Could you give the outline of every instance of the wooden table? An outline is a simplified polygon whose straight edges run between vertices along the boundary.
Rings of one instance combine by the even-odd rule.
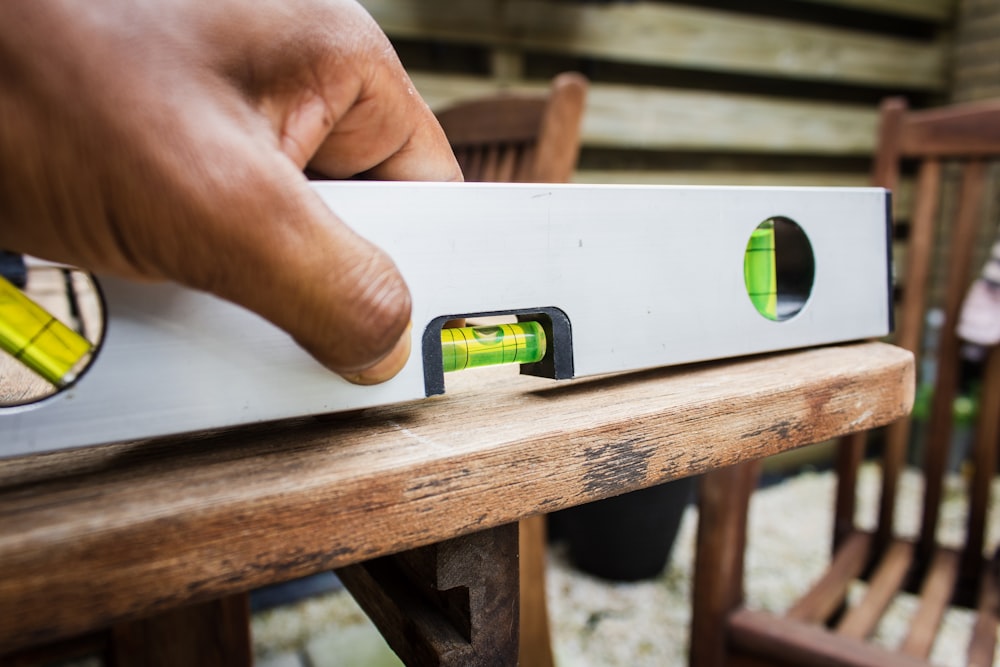
[[[116,626],[120,646],[151,641],[155,628],[136,619],[170,617],[168,611],[200,602],[214,616],[241,611],[212,600],[237,600],[252,588],[430,545],[397,564],[396,571],[431,584],[413,599],[396,599],[377,621],[390,624],[422,613],[411,605],[432,597],[468,643],[484,638],[501,643],[511,630],[485,621],[502,606],[516,606],[517,594],[503,596],[517,570],[481,566],[499,559],[516,564],[515,521],[891,422],[908,411],[913,397],[913,362],[910,353],[885,344],[870,342],[568,382],[518,376],[503,368],[451,375],[446,396],[331,418],[312,418],[222,432],[106,446],[0,461],[0,654]],[[384,558],[377,567],[343,570],[353,591],[361,593],[382,575],[392,579]],[[456,601],[446,590],[481,575],[492,578],[488,587]],[[482,558],[468,565],[469,539]],[[424,627],[417,621],[399,632],[411,635]]]

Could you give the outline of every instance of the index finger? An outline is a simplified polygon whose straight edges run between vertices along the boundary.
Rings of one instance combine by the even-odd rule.
[[[380,180],[462,181],[462,174],[448,141],[435,116],[416,90],[397,59],[383,52],[381,60],[373,64],[373,71],[363,84],[355,101],[327,130],[309,161],[309,167],[327,176],[341,178],[362,174]]]

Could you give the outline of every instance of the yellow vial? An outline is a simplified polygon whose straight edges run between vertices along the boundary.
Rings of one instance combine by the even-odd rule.
[[[442,329],[441,334],[443,370],[447,372],[485,366],[515,363],[520,364],[539,362],[546,354],[546,338],[542,325],[537,322],[521,322],[519,323]]]
[[[57,319],[28,297],[14,285],[0,275],[0,348],[9,353],[39,375],[57,387],[62,387],[72,382],[90,356],[93,347],[90,342]]]

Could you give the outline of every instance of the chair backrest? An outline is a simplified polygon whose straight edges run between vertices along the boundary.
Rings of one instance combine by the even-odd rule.
[[[924,449],[925,496],[918,545],[918,562],[933,550],[953,425],[953,405],[959,383],[961,344],[955,332],[962,301],[979,267],[973,263],[988,182],[988,164],[1000,157],[1000,101],[965,104],[923,111],[909,111],[904,100],[895,97],[883,102],[872,184],[897,190],[902,162],[917,164],[902,293],[897,315],[896,343],[919,355],[931,287],[932,266],[939,260],[944,279],[940,308],[944,315],[935,356],[935,383]],[[978,568],[981,563],[988,489],[996,465],[997,399],[984,395],[973,460],[975,471],[971,490],[966,552],[968,566]],[[895,510],[895,497],[910,438],[911,422],[903,419],[887,429],[883,462],[883,485],[875,547],[883,547],[891,539]],[[853,522],[854,470],[863,455],[863,438],[849,438],[841,452],[837,515],[837,540]],[[942,196],[942,175],[957,170],[960,181],[956,196]],[[995,361],[983,377],[998,374]]]
[[[548,94],[532,95],[500,93],[494,96],[458,104],[438,113],[438,118],[452,146],[467,181],[492,182],[541,182],[556,183],[569,181],[578,158],[580,141],[580,128],[587,88],[587,79],[579,74],[570,72],[555,76]]]

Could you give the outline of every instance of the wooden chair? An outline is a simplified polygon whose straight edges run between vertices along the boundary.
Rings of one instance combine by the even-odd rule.
[[[457,104],[436,114],[452,146],[467,181],[488,182],[517,182],[562,183],[570,181],[579,153],[581,123],[587,88],[587,80],[578,73],[564,73],[554,78],[549,94],[543,95],[504,94]]]
[[[338,571],[339,576],[406,664],[519,664],[529,667],[549,667],[553,664],[545,596],[545,516],[539,515],[520,521],[516,533],[504,526],[481,535],[468,536]],[[577,161],[587,81],[581,74],[567,73],[555,77],[547,95],[503,94],[461,103],[440,112],[438,117],[468,181],[491,182],[568,182]],[[509,657],[501,635],[509,623],[498,615],[509,605],[513,581],[519,581],[520,612],[518,657]],[[458,588],[465,590],[462,604],[455,601]],[[513,572],[508,571],[515,553],[520,554]],[[434,617],[451,619],[445,624],[429,621]],[[454,639],[453,625],[466,640]],[[429,600],[434,610],[422,610]],[[457,607],[465,610],[455,619]]]
[[[946,548],[935,541],[959,374],[960,342],[955,333],[956,318],[976,266],[973,260],[989,162],[1000,155],[1000,101],[961,105],[926,111],[908,111],[902,99],[888,99],[882,106],[873,184],[894,189],[898,185],[901,161],[916,162],[917,172],[904,287],[897,322],[896,343],[916,353],[920,343],[935,248],[935,222],[941,216],[947,238],[941,266],[946,272],[942,305],[945,316],[937,351],[937,372],[924,456],[925,495],[919,536],[907,540],[893,533],[898,481],[904,465],[912,422],[903,418],[885,430],[881,499],[876,528],[868,532],[855,525],[855,485],[865,451],[866,433],[849,436],[839,443],[833,555],[826,573],[782,616],[749,609],[742,604],[746,509],[760,469],[755,465],[741,465],[704,475],[701,488],[690,658],[690,665],[862,665],[883,667],[926,664],[945,609],[952,603],[977,610],[967,660],[970,665],[992,665],[998,623],[1000,556],[983,556],[989,485],[997,466],[996,450],[1000,433],[1000,352],[992,350],[986,366],[972,462],[967,533],[963,549]],[[866,642],[897,592],[917,593],[920,600],[905,640],[893,651]],[[957,197],[942,196],[942,174],[961,173]],[[867,591],[855,605],[847,602],[847,587],[857,579],[867,580]],[[955,200],[955,212],[943,211],[948,200]]]

